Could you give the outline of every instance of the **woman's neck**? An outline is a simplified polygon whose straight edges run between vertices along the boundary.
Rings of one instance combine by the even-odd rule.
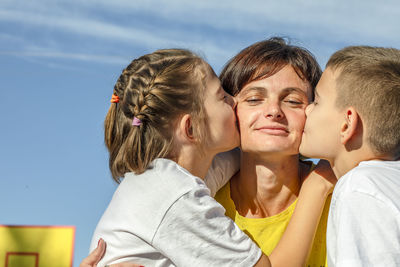
[[[261,218],[272,216],[281,212],[290,206],[297,198],[301,185],[301,180],[302,172],[299,162],[298,155],[286,156],[278,156],[274,155],[261,157],[248,154],[244,152],[241,156],[241,161],[240,172],[231,179],[231,196],[235,204],[237,210],[241,215],[246,217]]]

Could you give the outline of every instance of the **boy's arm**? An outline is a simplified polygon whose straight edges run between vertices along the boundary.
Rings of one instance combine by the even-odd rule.
[[[331,212],[330,224],[327,237],[330,265],[339,266],[400,266],[400,214],[391,205],[375,196],[361,192],[356,192],[352,191],[341,194],[336,198],[334,207]]]
[[[100,239],[98,242],[97,246],[87,257],[83,259],[79,266],[80,267],[93,267],[97,266],[97,263],[101,260],[105,253],[106,247],[106,245],[103,239]]]
[[[235,173],[239,170],[240,164],[240,152],[239,147],[230,151],[225,152],[217,154],[214,158],[206,176],[204,181],[211,192],[210,194],[213,198],[217,191],[225,185]]]
[[[308,258],[315,234],[325,203],[326,197],[332,192],[336,179],[329,165],[326,161],[320,161],[316,168],[304,182],[301,188],[296,208],[285,232],[278,244],[270,256],[271,265],[275,267],[278,266],[304,266]]]
[[[95,250],[94,250],[84,259],[83,260],[79,266],[80,267],[96,267],[98,262],[101,260],[104,254],[106,247],[105,242],[101,239],[98,244],[98,245]],[[256,264],[255,263],[254,267],[271,267],[270,261],[269,261],[268,257],[264,254],[262,254],[260,258]],[[118,263],[110,265],[110,267],[145,267],[143,266],[128,262],[120,262],[122,263]]]

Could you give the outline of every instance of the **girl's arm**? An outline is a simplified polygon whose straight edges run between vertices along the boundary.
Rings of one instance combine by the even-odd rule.
[[[270,256],[271,265],[275,267],[280,266],[304,266],[308,258],[311,248],[316,230],[325,204],[326,198],[333,190],[334,185],[337,180],[327,161],[321,160],[318,164],[314,171],[311,172],[307,179],[303,182],[296,207],[292,217],[284,234],[276,247]]]

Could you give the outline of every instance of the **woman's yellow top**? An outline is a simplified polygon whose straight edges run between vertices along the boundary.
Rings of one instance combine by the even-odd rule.
[[[215,198],[225,209],[226,211],[225,215],[229,217],[260,247],[264,254],[270,255],[273,250],[276,246],[281,238],[289,222],[295,208],[297,200],[293,203],[285,210],[278,214],[267,218],[247,218],[242,216],[237,212],[233,201],[230,194],[230,181],[225,186],[218,191]],[[314,240],[311,252],[306,266],[317,267],[327,266],[326,261],[326,233],[327,223],[330,201],[330,196],[326,201],[324,209]]]

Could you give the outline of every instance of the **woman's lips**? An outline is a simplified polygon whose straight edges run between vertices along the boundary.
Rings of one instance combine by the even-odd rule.
[[[289,132],[285,127],[278,127],[272,126],[268,126],[266,127],[262,127],[255,129],[263,133],[270,134],[268,135],[284,136],[288,136]]]

